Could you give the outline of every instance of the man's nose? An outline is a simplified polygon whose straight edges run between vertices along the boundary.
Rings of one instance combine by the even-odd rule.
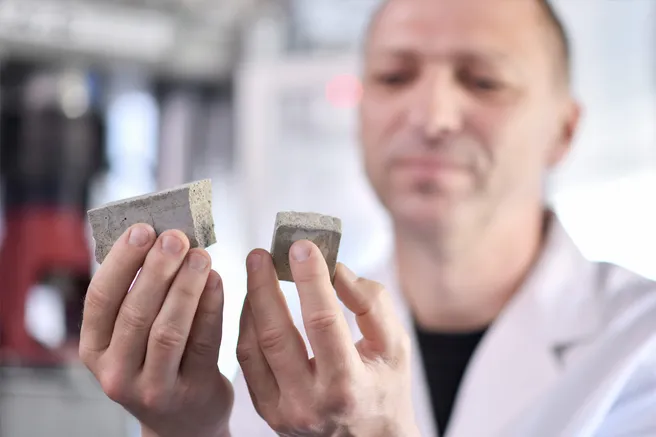
[[[417,91],[413,105],[411,117],[414,125],[421,130],[424,135],[429,138],[439,138],[454,133],[461,129],[463,121],[462,108],[462,97],[455,82],[446,74],[436,74],[431,77],[425,79]]]

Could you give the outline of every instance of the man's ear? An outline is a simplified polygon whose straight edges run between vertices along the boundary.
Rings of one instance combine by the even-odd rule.
[[[551,168],[558,166],[565,158],[570,151],[580,122],[582,112],[582,108],[579,102],[571,99],[567,104],[561,126],[561,130],[558,141],[554,145],[549,156],[548,166]]]

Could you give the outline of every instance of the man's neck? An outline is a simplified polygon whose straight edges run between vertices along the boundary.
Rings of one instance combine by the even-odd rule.
[[[543,234],[544,214],[538,210],[491,220],[486,227],[477,232],[472,229],[452,229],[448,243],[444,238],[419,238],[396,226],[396,263],[398,270],[399,284],[418,324],[424,329],[445,332],[469,332],[487,327],[494,321],[521,285],[539,253]],[[459,244],[458,235],[474,237],[469,244],[465,243]]]

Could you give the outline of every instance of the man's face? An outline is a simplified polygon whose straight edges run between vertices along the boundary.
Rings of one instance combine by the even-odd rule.
[[[544,173],[564,156],[576,123],[576,113],[556,65],[557,47],[550,38],[546,22],[536,2],[512,0],[392,0],[381,13],[372,28],[365,55],[364,88],[360,118],[360,131],[367,174],[375,190],[395,221],[421,227],[448,226],[456,220],[487,220],[504,206],[514,208],[539,203]]]

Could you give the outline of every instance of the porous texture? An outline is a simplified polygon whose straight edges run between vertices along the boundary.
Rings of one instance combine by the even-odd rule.
[[[331,277],[334,277],[342,231],[341,219],[316,213],[302,212],[281,212],[277,213],[271,250],[274,264],[279,280],[293,282],[289,259],[289,251],[294,242],[304,239],[312,241],[319,248],[327,263]]]
[[[117,239],[131,226],[137,223],[146,223],[151,225],[158,235],[166,230],[175,229],[182,231],[188,238],[192,247],[206,248],[216,242],[212,212],[211,191],[211,181],[207,179],[183,185],[172,189],[109,203],[103,206],[88,211],[88,217],[96,244],[95,255],[97,262],[102,263]]]

